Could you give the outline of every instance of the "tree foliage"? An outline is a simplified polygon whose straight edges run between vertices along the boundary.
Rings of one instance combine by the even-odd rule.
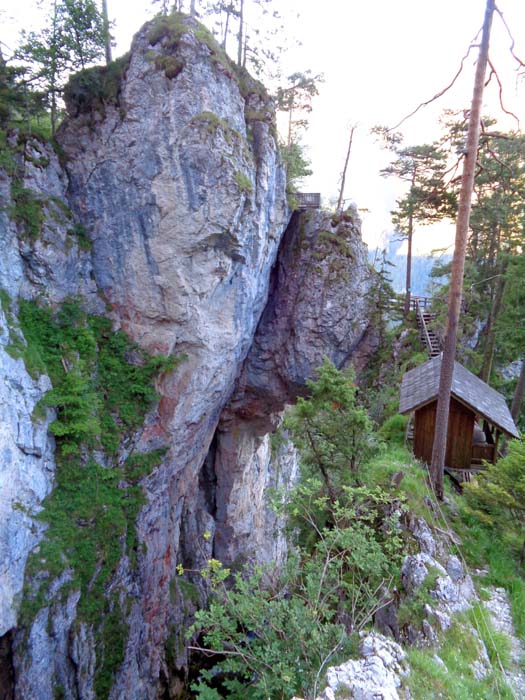
[[[223,49],[229,52],[235,59],[238,68],[248,69],[260,78],[269,76],[278,71],[279,60],[287,42],[283,32],[281,17],[272,0],[215,0],[202,3],[200,15],[210,23],[212,30]]]
[[[494,119],[484,117],[474,183],[474,193],[467,244],[462,299],[462,313],[458,329],[458,337],[461,341],[460,356],[484,380],[510,393],[515,384],[504,380],[499,370],[523,357],[523,335],[521,331],[525,322],[525,305],[523,301],[523,247],[525,243],[525,142],[522,136],[513,132],[500,132]],[[441,143],[452,159],[464,149],[466,123],[464,119],[450,113],[445,123],[446,131]],[[448,187],[453,191],[457,186],[457,179],[453,177]],[[450,274],[450,265],[444,270],[436,270],[436,274],[443,273]],[[480,329],[476,335],[472,329]],[[441,291],[448,292],[446,285]],[[463,348],[470,345],[468,352]]]
[[[408,190],[396,203],[396,208],[391,212],[397,235],[408,242],[405,305],[404,314],[407,319],[410,308],[411,290],[412,250],[413,239],[417,225],[428,225],[454,214],[455,193],[448,190],[445,184],[444,179],[447,163],[446,154],[437,143],[403,147],[401,134],[390,131],[383,127],[376,127],[371,131],[381,137],[385,145],[397,157],[380,173],[384,177],[396,177],[408,186]]]
[[[202,634],[202,648],[216,654],[218,659],[210,671],[204,671],[194,689],[200,699],[219,698],[265,700],[270,697],[284,700],[295,693],[312,700],[327,664],[342,659],[350,653],[353,641],[352,636],[369,623],[374,613],[387,599],[385,593],[400,562],[402,545],[398,527],[398,513],[389,516],[389,498],[382,491],[363,488],[344,488],[336,504],[331,504],[331,526],[320,528],[313,526],[316,516],[313,512],[327,507],[327,499],[315,497],[321,484],[310,481],[303,484],[291,500],[290,510],[308,523],[316,542],[310,550],[298,545],[281,574],[276,576],[268,570],[258,569],[247,575],[246,571],[235,574],[232,585],[225,583],[229,573],[212,562],[204,573],[211,583],[211,600],[208,610],[199,610],[189,634]]]
[[[465,493],[470,513],[476,516],[484,523],[500,531],[510,526],[520,532],[523,542],[520,558],[520,565],[525,564],[525,442],[518,440],[514,440],[509,443],[508,454],[496,464],[491,464],[473,481],[465,485]]]
[[[301,454],[301,461],[304,472],[312,476],[322,477],[327,496],[335,502],[337,492],[343,485],[359,483],[360,468],[373,449],[372,424],[365,410],[358,405],[356,398],[356,389],[352,370],[345,373],[339,372],[329,360],[325,359],[318,371],[318,379],[307,383],[311,394],[306,398],[299,398],[296,404],[286,417],[285,426]]]
[[[56,131],[58,116],[58,104],[66,79],[71,72],[82,69],[106,54],[107,26],[94,0],[52,0],[47,9],[46,26],[39,32],[23,32],[21,44],[16,54],[17,59],[25,65],[26,82],[37,88],[46,95],[51,112],[52,132]]]

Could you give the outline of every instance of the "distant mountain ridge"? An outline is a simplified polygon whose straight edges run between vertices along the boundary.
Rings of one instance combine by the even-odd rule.
[[[395,232],[391,232],[386,237],[384,246],[369,251],[369,262],[377,269],[381,266],[382,250],[386,250],[386,259],[392,266],[387,270],[393,288],[396,293],[404,293],[406,278],[406,254],[399,252],[405,242],[396,238]],[[448,252],[434,255],[412,255],[412,276],[411,291],[414,296],[432,296],[433,288],[440,284],[443,278],[431,278],[431,270],[436,262],[447,262],[453,257]]]

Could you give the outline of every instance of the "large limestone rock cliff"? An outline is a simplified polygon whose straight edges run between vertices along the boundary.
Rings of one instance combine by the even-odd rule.
[[[18,700],[95,699],[103,664],[110,699],[143,700],[179,696],[186,666],[184,626],[206,592],[195,583],[190,595],[178,582],[177,565],[196,570],[212,556],[230,563],[247,559],[278,560],[287,547],[265,500],[266,488],[293,480],[297,464],[291,445],[271,449],[269,438],[285,405],[305,390],[305,383],[326,355],[340,366],[366,354],[374,335],[368,324],[367,293],[371,280],[355,212],[336,220],[323,213],[290,215],[285,196],[285,177],[275,136],[273,105],[262,87],[244,73],[239,75],[204,30],[190,19],[175,15],[146,25],[136,36],[129,56],[108,69],[92,69],[73,80],[66,93],[69,115],[58,133],[62,166],[50,148],[29,139],[18,152],[17,181],[40,202],[42,218],[38,235],[25,236],[20,221],[8,216],[15,190],[13,173],[2,173],[0,221],[5,253],[0,265],[0,281],[9,298],[0,327],[0,344],[8,350],[17,331],[17,298],[36,298],[55,306],[74,295],[90,313],[104,313],[147,352],[186,356],[184,362],[156,382],[160,399],[139,430],[119,446],[118,459],[121,464],[131,452],[167,447],[163,460],[141,481],[145,501],[138,515],[136,563],[123,556],[106,588],[110,613],[119,617],[121,639],[101,638],[96,625],[80,616],[79,591],[63,585],[72,577],[68,570],[48,585],[48,598],[26,626],[17,621],[26,559],[42,536],[43,525],[32,518],[53,486],[53,441],[46,433],[53,411],[37,424],[31,422],[33,406],[50,385],[48,377],[30,378],[21,359],[0,353],[6,392],[0,395],[3,459],[0,480],[11,485],[0,505],[0,548],[6,555],[0,598],[0,679],[5,678],[5,697]],[[122,657],[111,666],[111,650],[122,644]],[[48,576],[45,570],[31,574],[41,581]]]

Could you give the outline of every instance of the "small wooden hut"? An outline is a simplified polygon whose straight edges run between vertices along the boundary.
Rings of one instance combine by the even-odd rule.
[[[501,434],[516,438],[519,434],[503,396],[460,364],[455,362],[451,395],[445,463],[446,468],[470,473],[479,469],[483,460],[496,463],[498,454],[498,442]],[[414,412],[413,449],[415,456],[430,464],[433,444],[441,363],[441,355],[407,372],[402,379],[399,413],[405,414]]]

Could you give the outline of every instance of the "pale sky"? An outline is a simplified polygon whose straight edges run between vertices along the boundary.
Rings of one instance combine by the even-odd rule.
[[[274,0],[273,6],[285,17],[290,35],[300,39],[303,46],[291,48],[285,58],[284,74],[309,68],[315,73],[324,73],[325,80],[315,101],[309,128],[303,139],[315,173],[302,186],[303,191],[321,191],[326,202],[336,194],[346,151],[349,125],[357,124],[344,196],[363,210],[363,237],[374,248],[383,233],[391,229],[389,214],[400,192],[395,182],[380,177],[379,170],[388,163],[389,156],[376,145],[368,130],[376,124],[392,126],[421,102],[429,99],[448,84],[457,71],[461,60],[482,24],[486,0],[317,0]],[[438,135],[437,119],[445,108],[468,108],[471,97],[476,52],[472,51],[462,75],[452,91],[402,126],[406,145],[430,142]],[[510,42],[500,18],[495,15],[491,43],[491,56],[503,81],[505,103],[525,122],[525,81],[519,81],[508,50]],[[115,19],[116,56],[128,50],[132,36],[155,11],[147,0],[108,0],[110,16]],[[498,4],[516,40],[515,52],[525,61],[525,0],[499,0]],[[4,30],[1,38],[7,42],[8,16],[16,16],[19,25],[27,27],[35,19],[34,0],[0,0]],[[450,228],[443,227],[432,235],[424,228],[418,233],[415,242],[422,251],[437,247],[451,237]],[[501,119],[501,128],[516,128],[516,124],[500,113],[495,83],[486,90],[486,112]]]

